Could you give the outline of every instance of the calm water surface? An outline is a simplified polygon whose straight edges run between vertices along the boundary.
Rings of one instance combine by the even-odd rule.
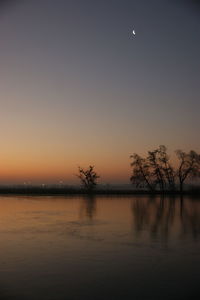
[[[199,287],[200,269],[200,199],[186,197],[182,199],[178,198],[160,197],[150,198],[142,196],[108,197],[102,196],[92,197],[65,197],[57,196],[49,197],[45,196],[39,197],[4,197],[0,196],[0,299],[45,299],[66,299],[123,299],[188,299],[200,291]]]

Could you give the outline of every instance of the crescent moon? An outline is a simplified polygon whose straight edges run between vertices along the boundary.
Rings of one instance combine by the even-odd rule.
[[[134,29],[132,33],[133,33],[134,36],[136,34]]]

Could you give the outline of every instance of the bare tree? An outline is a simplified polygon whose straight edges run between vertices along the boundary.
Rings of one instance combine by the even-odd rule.
[[[143,158],[137,154],[131,156],[132,161],[131,166],[133,168],[132,175],[130,179],[133,184],[136,184],[137,187],[146,185],[151,191],[155,190],[157,186],[159,186],[159,190],[164,192],[166,188],[174,190],[176,181],[180,182],[179,183],[180,189],[181,194],[183,191],[183,186],[186,179],[190,179],[195,177],[200,176],[200,155],[192,150],[190,152],[186,153],[181,150],[176,151],[177,156],[180,162],[180,164],[177,170],[174,170],[170,163],[169,157],[167,153],[167,149],[163,144],[156,149],[152,151],[148,151],[148,155],[147,158]]]
[[[136,154],[132,155],[133,162],[130,164],[133,168],[133,173],[131,177],[131,182],[137,185],[135,186],[140,186],[145,183],[150,190],[154,190],[158,185],[160,190],[164,192],[164,190],[169,186],[171,190],[175,185],[175,180],[174,171],[172,167],[169,162],[169,157],[166,152],[167,150],[165,146],[161,145],[156,149],[152,151],[148,151],[148,155],[145,159]]]
[[[177,156],[180,162],[179,169],[178,167],[177,173],[178,181],[179,179],[180,191],[182,194],[183,190],[183,185],[186,179],[188,178],[192,178],[196,177],[200,175],[200,155],[196,153],[196,152],[192,150],[188,153],[186,153],[181,150],[177,150],[176,153]]]
[[[133,171],[132,175],[130,179],[132,183],[136,185],[136,187],[139,187],[145,185],[152,191],[154,190],[154,186],[152,181],[151,183],[151,176],[150,167],[146,159],[143,158],[137,154],[134,154],[129,157],[134,160],[131,163],[131,167],[133,167]]]
[[[159,189],[162,191],[164,191],[166,183],[165,180],[165,175],[163,172],[162,166],[161,166],[159,158],[159,149],[155,149],[154,151],[148,151],[148,155],[147,159],[149,163],[149,165],[151,169],[151,174],[152,178],[154,181],[155,185],[159,185]]]
[[[79,174],[76,176],[80,179],[81,183],[85,189],[89,192],[93,191],[97,184],[97,180],[101,177],[94,171],[94,166],[89,165],[88,169],[84,169],[80,167],[78,167]]]
[[[172,190],[176,189],[175,188],[175,174],[174,170],[169,161],[169,157],[167,153],[167,149],[164,145],[160,145],[158,149],[159,159],[160,166],[165,176],[165,179],[167,183],[169,188]]]

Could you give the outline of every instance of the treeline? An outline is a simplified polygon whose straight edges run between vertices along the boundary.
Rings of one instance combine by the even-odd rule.
[[[152,151],[148,151],[148,155],[144,158],[137,154],[131,155],[132,162],[131,163],[132,171],[132,175],[130,179],[132,183],[136,185],[137,187],[142,186],[146,187],[150,190],[153,191],[158,189],[163,192],[167,190],[174,190],[178,183],[180,192],[182,192],[184,183],[188,179],[193,179],[200,176],[200,155],[192,150],[187,153],[180,150],[176,150],[175,152],[179,162],[177,168],[174,168],[171,163],[169,155],[167,153],[167,149],[163,144],[156,149]]]
[[[132,183],[136,188],[140,188],[147,189],[152,192],[161,191],[161,192],[170,191],[175,191],[178,184],[179,190],[182,194],[184,184],[187,179],[192,179],[200,177],[200,154],[199,154],[192,150],[187,153],[181,150],[175,151],[177,157],[179,162],[177,168],[174,168],[171,163],[169,155],[167,153],[167,149],[163,144],[156,149],[152,151],[148,151],[147,157],[143,157],[135,153],[129,157],[132,159],[131,164],[132,173],[130,179]],[[100,176],[94,171],[94,166],[89,166],[88,169],[79,168],[78,178],[80,179],[81,183],[85,189],[92,192],[97,185],[97,181]]]

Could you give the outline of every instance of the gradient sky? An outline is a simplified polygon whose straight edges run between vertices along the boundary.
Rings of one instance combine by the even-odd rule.
[[[200,7],[197,1],[151,0],[114,0],[21,0],[0,1],[0,132],[1,136],[0,157],[0,183],[8,183],[29,181],[34,182],[57,182],[61,180],[68,183],[77,182],[75,175],[78,165],[85,167],[92,163],[100,174],[102,182],[129,182],[130,172],[130,155],[135,152],[142,154],[164,143],[171,153],[177,149],[200,151],[199,131],[200,127],[200,58]],[[134,28],[136,36],[132,34]]]

